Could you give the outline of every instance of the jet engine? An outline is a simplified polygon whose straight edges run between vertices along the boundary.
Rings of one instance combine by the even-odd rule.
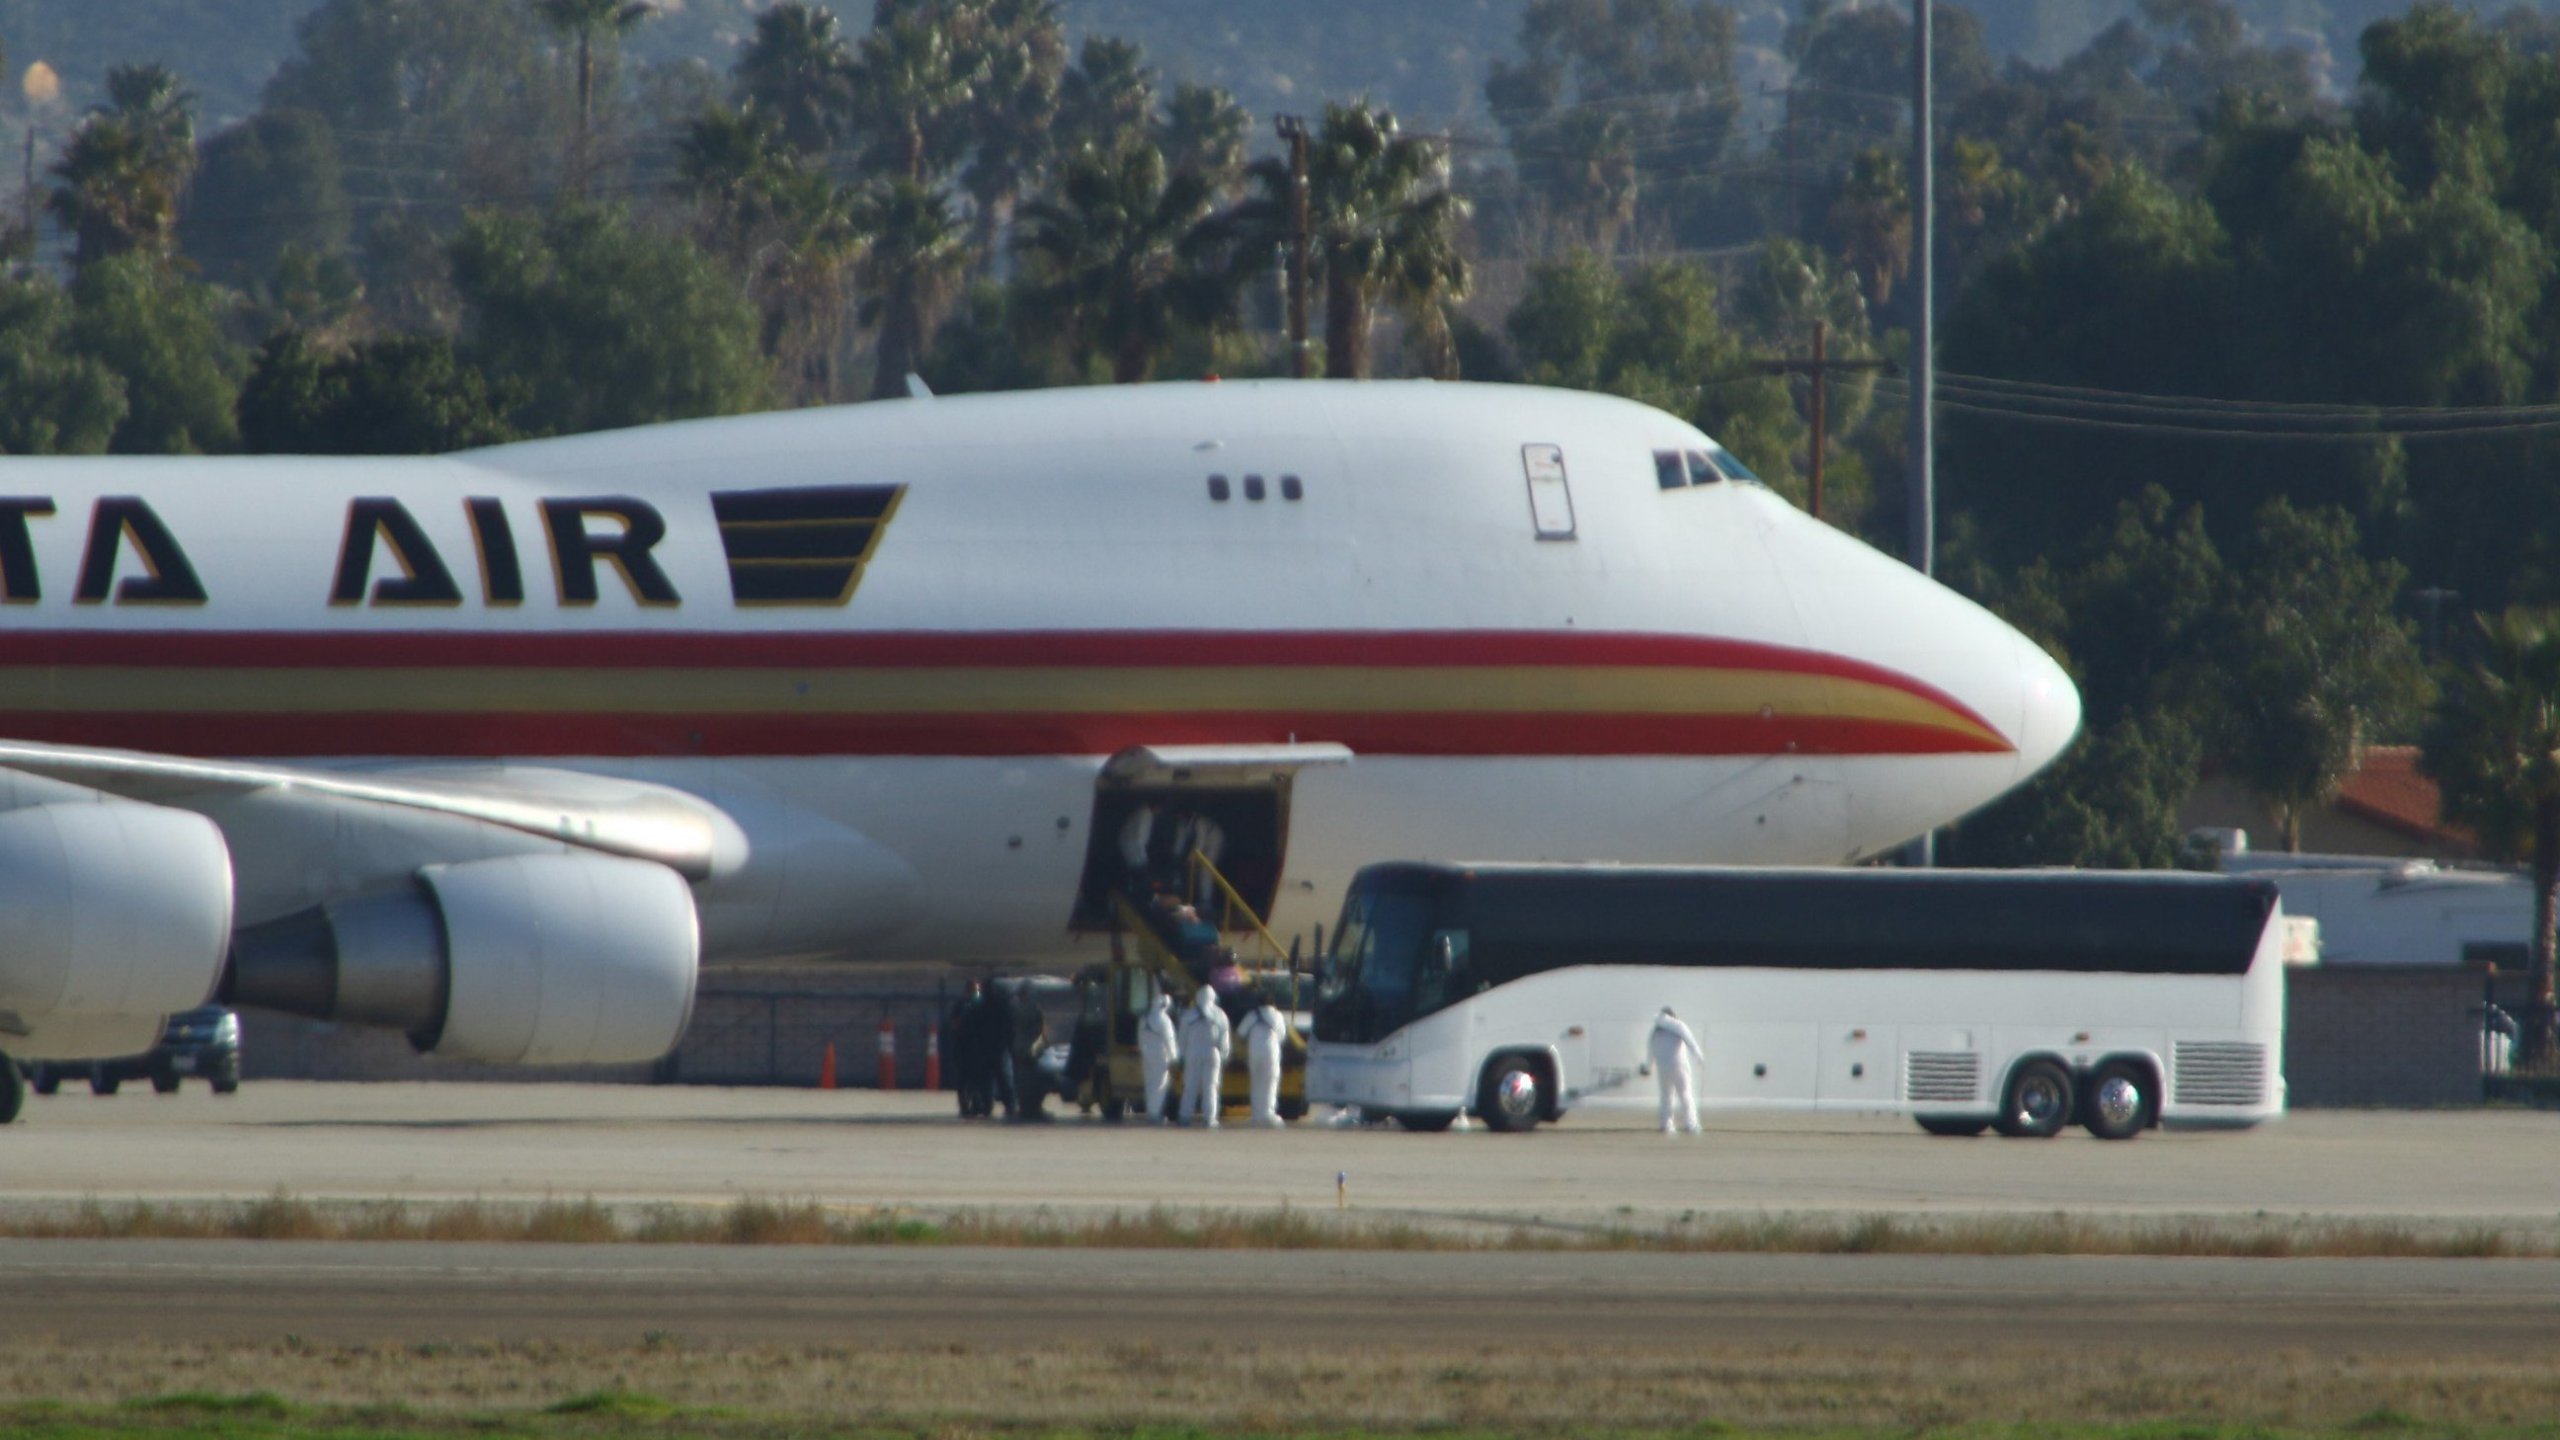
[[[518,856],[425,867],[402,889],[336,901],[241,931],[234,942],[224,1001],[318,1018],[403,1029],[422,1052],[493,1063],[571,1064],[656,1060],[674,1046],[689,1019],[699,959],[699,932],[692,894],[680,875],[656,863],[590,854]]]
[[[130,801],[65,801],[30,805],[0,813],[0,1019],[20,1035],[9,1047],[20,1058],[58,1054],[56,1041],[90,1047],[73,1053],[117,1053],[149,1047],[165,1015],[201,1004],[217,983],[232,921],[233,876],[230,854],[218,829],[201,815]]]

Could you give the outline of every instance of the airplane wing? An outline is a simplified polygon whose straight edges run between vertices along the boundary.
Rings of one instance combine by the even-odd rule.
[[[655,862],[695,881],[732,873],[746,860],[747,841],[741,829],[718,808],[690,794],[643,782],[540,767],[493,765],[326,769],[197,759],[123,750],[0,741],[0,766],[142,802],[191,809],[190,800],[274,790],[362,805],[402,808],[487,823],[590,851]]]
[[[701,943],[691,881],[719,879],[745,867],[749,841],[732,817],[698,796],[639,781],[559,769],[498,764],[332,767],[216,761],[102,748],[0,741],[0,790],[16,802],[0,811],[0,1038],[19,1059],[125,1054],[148,1046],[162,1016],[218,996],[227,1002],[404,1030],[422,1050],[497,1063],[599,1063],[655,1058],[674,1044],[690,1011]]]

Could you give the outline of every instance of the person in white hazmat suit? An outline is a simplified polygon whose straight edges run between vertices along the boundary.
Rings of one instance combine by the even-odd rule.
[[[1183,1122],[1211,1128],[1219,1127],[1220,1081],[1231,1047],[1231,1025],[1212,988],[1203,984],[1196,993],[1195,1002],[1184,1011],[1181,1023],[1182,1061],[1184,1072]]]
[[[1649,1038],[1650,1061],[1659,1086],[1659,1125],[1663,1134],[1673,1133],[1675,1118],[1682,1132],[1695,1135],[1700,1130],[1695,1101],[1692,1057],[1703,1063],[1703,1050],[1689,1027],[1677,1017],[1671,1007],[1665,1006],[1659,1013]]]
[[[1266,998],[1262,998],[1238,1026],[1238,1037],[1244,1045],[1248,1064],[1252,1123],[1258,1127],[1279,1128],[1284,1124],[1277,1107],[1287,1021],[1283,1013]]]
[[[1170,1009],[1170,997],[1159,990],[1152,997],[1148,1011],[1140,1022],[1138,1035],[1144,1090],[1144,1113],[1155,1123],[1169,1123],[1171,1119],[1171,1077],[1180,1041]]]

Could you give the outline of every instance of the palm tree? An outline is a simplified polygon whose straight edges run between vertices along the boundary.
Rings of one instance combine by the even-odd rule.
[[[163,258],[172,253],[179,199],[195,167],[193,97],[166,68],[153,64],[113,67],[106,76],[108,100],[91,111],[50,171],[60,183],[47,199],[48,209],[76,236],[75,265],[81,267],[108,256],[136,251]]]
[[[905,376],[920,366],[942,311],[969,265],[969,253],[944,191],[902,177],[875,184],[854,201],[853,220],[866,245],[855,267],[856,280],[867,294],[860,307],[860,320],[876,330],[874,398],[892,398],[905,393]]]
[[[1169,169],[1196,171],[1207,177],[1221,196],[1231,195],[1244,176],[1250,117],[1229,92],[1217,87],[1185,83],[1177,87],[1155,129],[1158,147],[1164,152]]]
[[[1640,191],[1634,132],[1625,114],[1599,109],[1576,110],[1552,128],[1551,188],[1576,223],[1589,247],[1603,256],[1615,254],[1622,234],[1634,223]]]
[[[1032,318],[1056,322],[1078,359],[1097,353],[1108,355],[1116,384],[1146,381],[1184,325],[1218,328],[1231,323],[1240,277],[1226,255],[1230,229],[1214,214],[1216,193],[1207,175],[1188,169],[1167,174],[1163,154],[1144,141],[1129,141],[1107,153],[1084,149],[1069,161],[1053,198],[1026,205],[1016,247],[1030,265],[1025,301]]]
[[[1438,142],[1400,135],[1393,112],[1362,103],[1329,106],[1308,148],[1310,263],[1325,287],[1327,374],[1340,378],[1362,378],[1369,372],[1369,330],[1379,301],[1394,300],[1426,333],[1446,300],[1465,294],[1469,275],[1457,232],[1470,207],[1447,187],[1448,165],[1445,150]],[[1268,159],[1252,167],[1263,194],[1247,212],[1265,234],[1284,235],[1291,180],[1286,163]]]
[[[681,189],[697,203],[704,248],[724,257],[741,276],[763,315],[763,347],[803,401],[833,400],[846,316],[845,278],[861,247],[850,196],[786,141],[780,128],[750,104],[735,111],[714,107],[692,123],[677,145]]]
[[[738,98],[771,119],[791,146],[805,154],[825,151],[834,143],[848,123],[854,102],[855,53],[840,32],[835,14],[796,0],[787,0],[757,17],[754,37],[742,50],[733,72]]]
[[[927,17],[902,12],[896,19],[876,26],[863,41],[856,79],[858,102],[874,134],[874,163],[918,189],[956,158],[963,135],[952,119],[974,96],[979,71],[974,57],[959,54],[946,28]]]
[[[2560,610],[2514,607],[2495,617],[2480,617],[2478,652],[2468,662],[2448,668],[2432,719],[2422,737],[2420,769],[2440,786],[2445,817],[2470,827],[2493,852],[2506,857],[2529,855],[2536,899],[2528,975],[2535,1014],[2524,1041],[2527,1061],[2547,1060],[2555,1048],[2555,899],[2560,899]]]
[[[569,186],[573,194],[582,194],[589,177],[593,109],[594,41],[599,35],[618,36],[629,32],[654,12],[653,0],[535,0],[536,13],[559,35],[575,38],[577,92]]]
[[[973,199],[973,243],[982,255],[994,256],[996,236],[1008,222],[1019,199],[1050,162],[1066,61],[1066,42],[1056,0],[956,0],[970,22],[963,28],[962,45],[980,78],[968,119],[973,154],[962,181]]]
[[[1155,73],[1144,62],[1142,48],[1133,42],[1095,35],[1083,42],[1076,66],[1064,74],[1057,125],[1063,147],[1089,146],[1100,152],[1115,149],[1123,140],[1144,132],[1155,105]]]
[[[1909,188],[1902,160],[1887,151],[1871,149],[1860,153],[1853,161],[1832,211],[1832,223],[1842,234],[1841,254],[1865,283],[1870,304],[1879,309],[1889,304],[1893,288],[1908,265],[1912,221]]]

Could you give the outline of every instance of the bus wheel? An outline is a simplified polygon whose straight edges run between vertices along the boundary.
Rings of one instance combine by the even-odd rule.
[[[2082,1102],[2082,1123],[2097,1138],[2108,1140],[2130,1140],[2150,1126],[2155,1103],[2149,1075],[2145,1069],[2126,1061],[2114,1061],[2100,1068]]]
[[[1427,1112],[1401,1112],[1394,1117],[1401,1129],[1421,1133],[1438,1133],[1448,1130],[1457,1119],[1457,1111],[1431,1111]]]
[[[2070,1074],[2051,1059],[2033,1059],[2019,1066],[2011,1079],[2002,1113],[1993,1125],[2005,1136],[2020,1138],[2050,1138],[2058,1134],[2074,1116],[2074,1092]]]
[[[1493,1130],[1510,1133],[1524,1133],[1534,1128],[1544,1116],[1544,1080],[1541,1068],[1525,1058],[1510,1058],[1499,1061],[1489,1070],[1479,1097],[1478,1112]]]
[[[1966,1138],[1980,1136],[1992,1123],[1986,1119],[1938,1116],[1915,1116],[1916,1123],[1931,1136]]]

